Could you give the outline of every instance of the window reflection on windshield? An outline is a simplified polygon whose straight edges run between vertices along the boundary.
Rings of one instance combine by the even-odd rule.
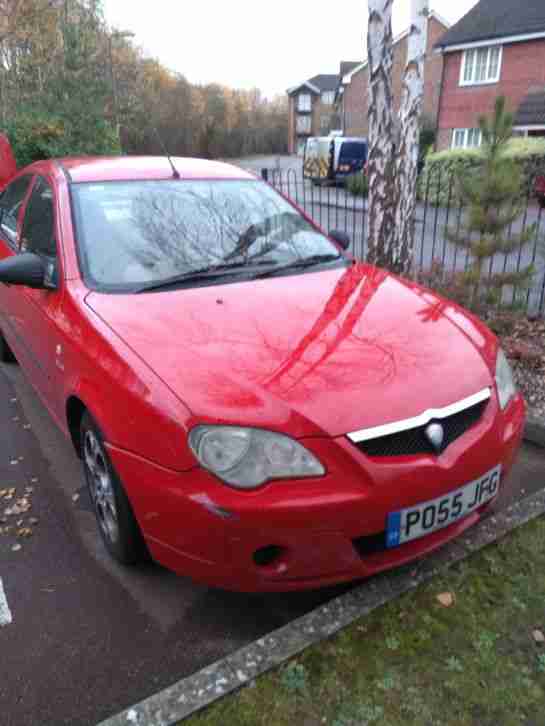
[[[285,265],[316,255],[336,254],[337,250],[328,239],[319,233],[288,203],[266,184],[256,181],[165,181],[89,183],[73,185],[73,194],[79,250],[85,277],[95,287],[107,289],[129,289],[216,265],[245,264],[249,268],[265,265]]]

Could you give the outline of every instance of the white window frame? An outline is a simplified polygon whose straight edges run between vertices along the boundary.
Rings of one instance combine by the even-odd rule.
[[[467,49],[463,53],[460,71],[460,77],[459,82],[460,86],[472,86],[496,84],[500,81],[501,75],[503,56],[503,45],[491,45],[478,48]],[[486,76],[485,80],[476,80],[477,62],[477,55],[484,50],[487,50],[486,71]],[[490,77],[490,71],[492,52],[499,49],[499,54],[497,72],[494,77]],[[465,80],[466,70],[466,65],[468,61],[469,54],[472,54],[473,62],[472,78],[469,80]]]
[[[530,131],[545,131],[545,125],[531,125],[527,126],[513,126],[513,132],[528,138]]]
[[[311,133],[312,129],[311,117],[308,115],[298,115],[296,119],[296,133],[302,135]],[[304,126],[306,128],[301,128]]]
[[[479,148],[482,144],[482,133],[480,128],[468,128],[462,129],[458,128],[453,130],[451,144],[451,149],[466,149]],[[479,142],[476,146],[475,144],[469,145],[469,139],[471,132],[475,132],[476,130],[478,134]],[[457,135],[463,132],[463,145],[457,145],[456,142]]]
[[[320,118],[320,132],[329,131],[329,130],[331,119],[329,116],[323,115]]]
[[[301,93],[298,97],[297,110],[300,112],[310,112],[312,109],[312,99],[310,93]],[[302,100],[305,99],[305,102]]]
[[[321,94],[321,101],[323,105],[332,106],[334,105],[335,97],[335,91],[326,91]]]

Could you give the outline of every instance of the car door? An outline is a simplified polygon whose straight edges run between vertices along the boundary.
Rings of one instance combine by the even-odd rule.
[[[17,178],[6,187],[0,198],[0,261],[8,258],[18,253],[22,212],[25,200],[29,192],[32,180],[32,175],[24,175]],[[0,283],[0,329],[11,348],[18,357],[24,355],[21,345],[15,334],[14,319],[15,310],[14,305],[17,298],[15,287]]]
[[[56,418],[59,414],[60,391],[55,388],[55,383],[58,379],[57,361],[62,357],[57,354],[60,338],[58,331],[58,321],[62,311],[63,284],[62,279],[62,266],[59,255],[55,192],[52,182],[42,176],[36,176],[24,212],[21,228],[20,253],[30,252],[38,255],[44,259],[50,280],[55,282],[56,288],[34,289],[22,286],[17,288],[16,321],[18,331],[26,349],[25,367],[32,382]]]

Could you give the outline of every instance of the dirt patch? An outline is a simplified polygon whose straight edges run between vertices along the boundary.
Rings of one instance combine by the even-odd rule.
[[[529,411],[531,415],[539,420],[545,421],[545,320],[541,318],[536,320],[530,320],[523,317],[512,321],[505,320],[496,322],[497,331],[501,338],[503,346],[512,365],[515,379],[529,406]]]

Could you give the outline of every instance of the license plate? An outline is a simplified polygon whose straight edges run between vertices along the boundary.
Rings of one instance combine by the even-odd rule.
[[[387,546],[391,548],[419,538],[448,526],[454,522],[463,518],[495,497],[498,492],[501,474],[501,464],[477,479],[460,488],[434,500],[412,507],[389,514],[387,525]]]

